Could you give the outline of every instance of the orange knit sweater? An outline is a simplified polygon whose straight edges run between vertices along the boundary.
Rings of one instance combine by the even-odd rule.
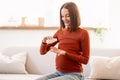
[[[46,54],[47,50],[48,52],[51,46],[55,46],[58,42],[58,48],[66,51],[66,54],[64,55],[59,55],[61,56],[56,55],[56,69],[61,72],[65,73],[70,72],[83,72],[82,64],[87,64],[89,59],[90,51],[90,42],[89,35],[87,31],[87,30],[80,28],[76,31],[72,32],[69,32],[71,31],[67,28],[63,29],[62,31],[60,30],[59,30],[55,33],[53,37],[58,39],[58,41],[52,44],[48,44],[50,45],[43,43],[41,44],[40,49],[40,53],[42,54]]]

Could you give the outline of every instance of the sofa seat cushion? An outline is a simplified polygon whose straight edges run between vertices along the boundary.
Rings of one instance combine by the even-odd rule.
[[[43,75],[30,74],[0,74],[0,80],[33,80],[38,78],[42,76]]]

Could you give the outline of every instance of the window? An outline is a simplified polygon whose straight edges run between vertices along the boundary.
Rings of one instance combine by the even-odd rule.
[[[1,9],[0,18],[0,26],[7,26],[5,25],[11,26],[15,25],[16,26],[21,25],[21,19],[25,18],[26,21],[25,24],[30,25],[38,25],[38,18],[44,18],[44,26],[59,26],[59,10],[62,4],[67,1],[71,1],[75,2],[78,6],[80,10],[81,19],[82,23],[81,26],[93,27],[100,26],[108,27],[109,25],[109,11],[108,7],[109,3],[107,2],[110,0],[42,0],[40,3],[40,0],[0,0],[0,11]]]

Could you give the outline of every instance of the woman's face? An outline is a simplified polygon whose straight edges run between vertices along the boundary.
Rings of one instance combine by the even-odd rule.
[[[68,9],[64,8],[62,8],[61,12],[62,20],[64,23],[65,27],[70,27],[70,17]]]

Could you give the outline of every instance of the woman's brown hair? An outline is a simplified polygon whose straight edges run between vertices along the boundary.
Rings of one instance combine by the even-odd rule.
[[[78,8],[76,4],[72,2],[67,2],[63,4],[60,9],[60,27],[61,29],[65,28],[64,21],[63,23],[62,18],[61,11],[63,8],[68,9],[70,17],[70,31],[73,32],[71,31],[76,31],[81,24],[80,16]]]

